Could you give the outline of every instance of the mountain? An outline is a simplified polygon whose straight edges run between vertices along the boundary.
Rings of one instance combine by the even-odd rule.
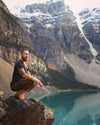
[[[27,27],[29,32],[29,35],[33,43],[35,48],[39,55],[43,57],[46,61],[48,63],[55,66],[60,67],[65,69],[66,67],[64,56],[68,53],[73,53],[83,59],[87,62],[91,62],[92,57],[93,59],[91,52],[90,52],[88,43],[86,41],[83,36],[80,35],[80,33],[79,29],[77,25],[76,19],[69,7],[70,6],[65,6],[64,2],[59,0],[59,1],[54,2],[52,1],[48,1],[45,3],[36,3],[31,5],[27,5],[23,8],[16,14],[15,15],[23,20]]]
[[[23,7],[19,12],[15,14],[17,17],[24,18],[26,23],[29,25],[31,25],[38,21],[38,20],[44,24],[45,26],[47,23],[47,27],[49,24],[53,24],[66,23],[72,24],[77,23],[74,20],[74,18],[76,17],[72,16],[72,12],[69,7],[68,5],[66,8],[64,2],[59,0],[60,1],[54,2],[49,1],[46,3],[37,3],[30,5],[26,5],[24,9]]]
[[[7,8],[3,3],[4,2],[0,1],[0,5],[2,5],[0,9],[0,22],[1,20],[0,27],[0,57],[12,65],[20,58],[20,50],[23,48],[28,48],[30,51],[30,60],[28,64],[29,67],[32,74],[37,76],[44,84],[49,85],[54,85],[59,88],[66,89],[70,88],[73,89],[95,89],[98,87],[92,86],[95,83],[92,83],[86,79],[85,83],[93,84],[91,85],[83,84],[82,82],[84,82],[85,78],[83,77],[86,73],[84,70],[83,75],[77,70],[76,72],[76,64],[78,68],[78,63],[85,62],[83,63],[89,65],[93,57],[92,53],[90,52],[88,43],[87,42],[83,36],[82,36],[75,20],[75,18],[69,7],[64,5],[63,1],[50,2],[40,4],[35,4],[36,9],[35,12],[35,16],[37,12],[38,11],[44,14],[39,18],[38,19],[38,16],[36,21],[31,23],[29,27],[28,20],[26,15],[28,13],[29,16],[29,20],[33,18],[34,17],[30,17],[30,15],[34,15],[32,9],[32,13],[29,13],[31,10],[34,5],[26,5],[29,6],[28,11],[25,6],[25,8],[20,9],[23,16],[22,18],[15,17],[9,12]],[[49,19],[48,19],[47,23],[43,23],[45,18],[43,18],[45,14],[43,13],[45,7],[45,13],[49,13],[53,20],[54,17],[54,22],[53,22]],[[71,61],[73,57],[74,55],[74,59],[80,59],[81,61],[77,60],[80,62]],[[90,80],[93,80],[94,76],[94,74],[93,73]],[[50,9],[51,8],[52,8],[52,12],[50,11],[51,9],[47,11],[48,5]],[[80,69],[81,71],[83,67],[81,65]],[[97,85],[99,80],[97,80],[95,86],[96,84]]]
[[[79,15],[81,19],[83,28],[85,35],[89,41],[93,44],[94,47],[98,52],[97,58],[100,62],[100,8],[96,8],[90,9],[87,8],[83,10],[79,13]]]

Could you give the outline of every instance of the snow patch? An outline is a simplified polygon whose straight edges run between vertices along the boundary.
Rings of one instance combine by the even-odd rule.
[[[46,24],[46,26],[47,28],[52,27],[54,26],[51,24]]]
[[[78,26],[81,32],[81,33],[84,37],[88,43],[90,47],[90,50],[94,57],[95,58],[98,54],[98,53],[94,48],[92,44],[90,42],[86,37],[82,28],[83,27],[80,20],[79,16],[77,15],[76,17]]]

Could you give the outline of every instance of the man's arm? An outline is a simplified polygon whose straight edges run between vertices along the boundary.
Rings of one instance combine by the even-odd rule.
[[[36,78],[32,76],[28,73],[25,73],[25,72],[24,68],[20,68],[19,70],[18,68],[18,71],[23,78],[26,79],[31,80],[35,82],[39,85],[40,85],[41,89],[43,86],[44,85],[40,82],[41,81]]]

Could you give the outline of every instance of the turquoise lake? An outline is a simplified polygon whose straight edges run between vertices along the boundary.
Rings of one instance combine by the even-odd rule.
[[[52,125],[100,125],[100,93],[98,92],[63,92],[61,93],[57,93],[57,94],[46,97],[40,100],[41,101],[46,105],[53,109],[55,119]]]

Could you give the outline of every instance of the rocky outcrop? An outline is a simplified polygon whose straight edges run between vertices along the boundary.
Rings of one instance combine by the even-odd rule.
[[[2,1],[3,0],[0,0],[0,8],[3,8],[6,12],[10,13],[8,9]]]
[[[16,98],[12,96],[13,97],[10,97],[6,99],[5,100],[2,96],[0,99],[0,125],[51,125],[54,119],[54,117],[52,109],[51,109],[43,104],[44,103],[39,102],[35,99],[28,99],[22,100],[16,99]]]

